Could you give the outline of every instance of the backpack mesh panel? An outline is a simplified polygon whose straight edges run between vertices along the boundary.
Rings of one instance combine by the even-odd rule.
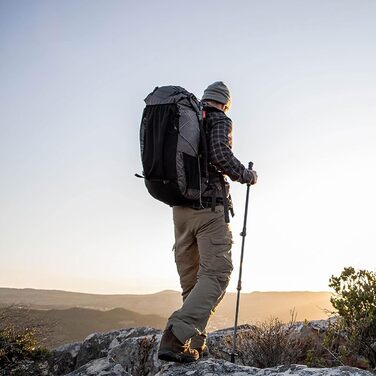
[[[151,179],[172,180],[176,179],[176,149],[178,133],[177,126],[178,117],[177,112],[177,106],[174,104],[164,104],[166,105],[147,106],[144,115],[147,120],[144,129],[144,144],[142,157],[145,179]]]

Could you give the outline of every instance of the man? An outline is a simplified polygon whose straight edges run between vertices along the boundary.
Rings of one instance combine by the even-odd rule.
[[[184,363],[195,361],[201,356],[208,355],[208,349],[206,345],[206,328],[209,318],[223,297],[228,284],[233,267],[231,257],[232,235],[228,223],[228,210],[232,211],[232,205],[229,193],[229,186],[223,175],[229,176],[233,181],[254,184],[258,181],[256,171],[249,170],[232,154],[232,121],[225,114],[230,107],[231,103],[230,91],[223,82],[215,82],[206,89],[202,98],[205,116],[204,125],[206,127],[209,169],[209,187],[202,195],[202,200],[189,206],[173,206],[173,215],[175,230],[175,259],[182,289],[183,304],[181,308],[173,313],[170,317],[162,337],[158,353],[159,359]]]

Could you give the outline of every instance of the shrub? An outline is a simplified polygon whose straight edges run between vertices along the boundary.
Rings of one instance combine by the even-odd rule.
[[[249,330],[245,339],[245,333],[239,333],[239,337],[243,335],[241,350],[239,353],[239,358],[244,365],[253,366],[261,368],[272,367],[279,365],[304,364],[311,367],[331,367],[341,365],[345,365],[341,360],[331,349],[326,342],[326,328],[319,329],[314,327],[307,321],[296,323],[294,314],[290,323],[285,323],[276,318],[271,318],[268,320],[258,323]],[[329,329],[333,325],[334,319],[328,321]]]
[[[277,318],[272,317],[269,320],[257,323],[256,327],[253,327],[250,339],[246,347],[241,350],[246,353],[247,353],[251,360],[251,365],[255,367],[262,368],[273,367],[278,365],[295,363],[298,358],[302,358],[303,355],[299,340],[290,337],[288,325],[285,324]]]
[[[46,359],[49,355],[49,351],[37,342],[36,335],[39,329],[39,325],[34,327],[32,326],[22,327],[24,326],[17,327],[13,324],[9,322],[9,316],[13,314],[14,310],[12,307],[0,309],[0,369],[8,369],[15,365],[19,362],[25,360],[41,360]]]
[[[371,368],[376,367],[376,273],[368,270],[360,270],[356,271],[353,267],[346,267],[338,277],[331,276],[329,287],[333,288],[335,293],[331,298],[331,302],[336,311],[338,319],[335,325],[329,330],[325,340],[328,347],[332,349],[343,362],[349,365],[354,365],[366,368],[367,362]]]
[[[23,360],[40,360],[45,359],[48,355],[48,351],[42,347],[38,346],[35,340],[35,334],[33,330],[29,329],[21,333],[17,332],[14,328],[9,328],[0,331],[0,369],[5,369]]]
[[[301,323],[297,323],[294,309],[291,313],[291,322],[285,323],[273,317],[266,321],[260,322],[250,330],[247,340],[242,341],[242,349],[239,355],[243,364],[260,368],[273,367],[278,365],[305,364],[309,366],[322,367],[332,366],[338,364],[337,360],[322,345],[322,339],[323,335],[309,327],[308,321]]]

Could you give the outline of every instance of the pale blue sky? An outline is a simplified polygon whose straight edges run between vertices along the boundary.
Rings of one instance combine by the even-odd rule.
[[[48,288],[107,293],[148,292],[179,287],[172,251],[173,231],[170,208],[149,197],[141,181],[132,176],[141,170],[138,135],[144,97],[157,85],[171,84],[180,85],[200,96],[207,85],[218,80],[224,80],[233,92],[233,106],[229,114],[234,123],[234,153],[245,163],[252,159],[259,174],[259,183],[252,188],[243,282],[243,290],[326,290],[329,277],[349,265],[371,269],[376,267],[375,213],[376,209],[376,105],[376,50],[376,2],[368,0],[198,1],[97,1],[91,0],[39,1],[0,0],[0,286]],[[233,249],[235,269],[230,286],[234,291],[237,279],[245,187],[233,182],[232,187],[236,213],[232,225],[236,242]]]

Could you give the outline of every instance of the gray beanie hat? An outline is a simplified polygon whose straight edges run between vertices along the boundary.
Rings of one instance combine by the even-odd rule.
[[[231,103],[231,97],[230,92],[227,86],[221,81],[218,81],[208,86],[203,95],[202,100],[213,100],[226,105],[228,107],[230,107]]]

